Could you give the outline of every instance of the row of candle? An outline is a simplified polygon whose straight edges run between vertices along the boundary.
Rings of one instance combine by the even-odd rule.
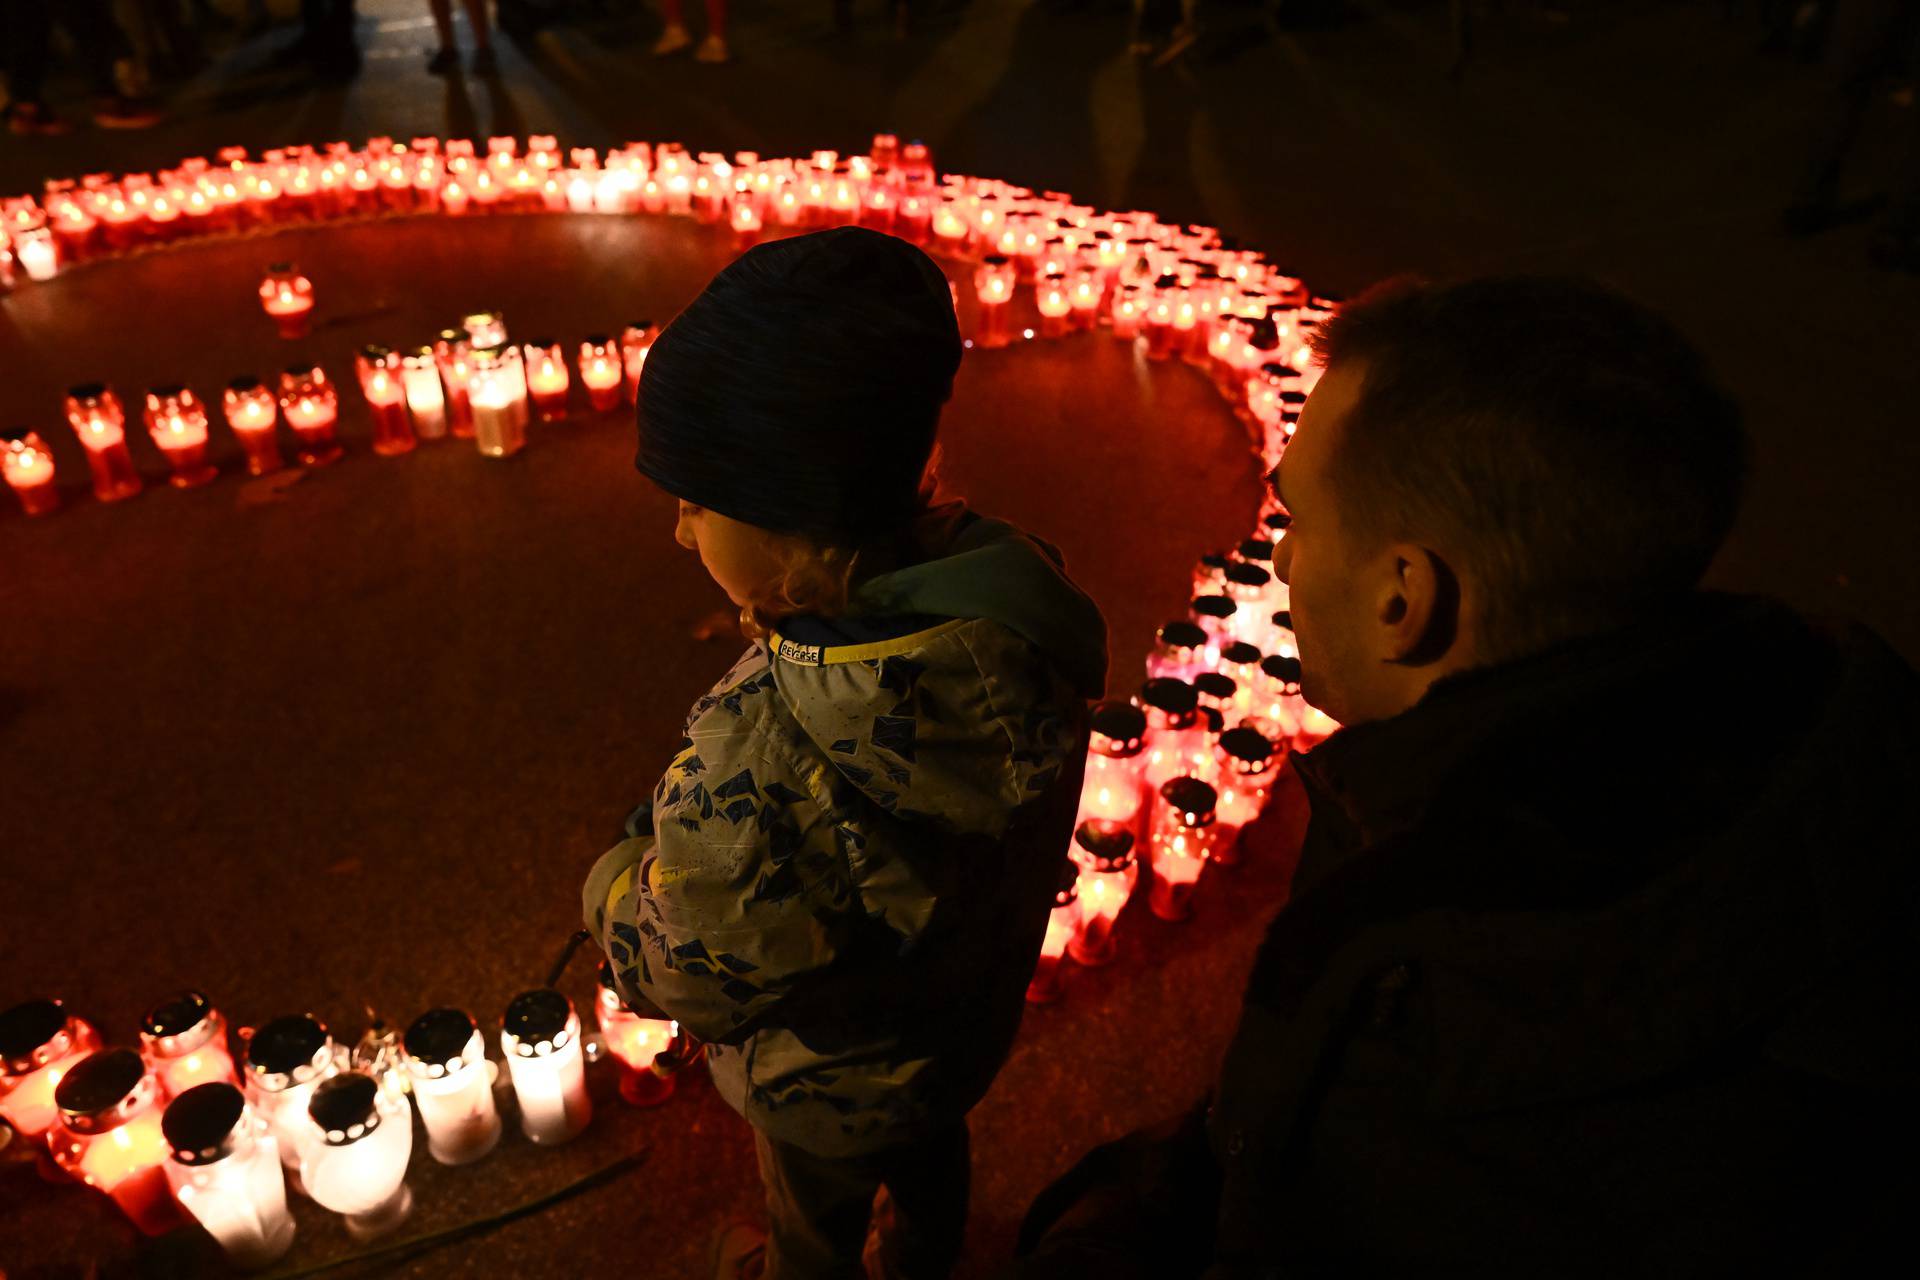
[[[237,1264],[257,1267],[283,1256],[293,1239],[286,1184],[341,1215],[356,1238],[375,1236],[400,1224],[411,1204],[404,1180],[412,1149],[411,1092],[434,1160],[451,1165],[470,1163],[494,1150],[503,1128],[493,1095],[497,1073],[475,1020],[457,1008],[430,1009],[397,1037],[375,1030],[347,1050],[311,1015],[288,1016],[240,1033],[241,1051],[234,1053],[225,1019],[203,993],[193,991],[168,999],[144,1017],[137,1049],[104,1048],[97,1030],[54,1000],[33,1000],[0,1013],[0,1118],[23,1138],[41,1142],[52,1164],[68,1176],[108,1194],[141,1231],[158,1235],[179,1225],[182,1207],[208,1230]],[[501,1019],[499,1044],[525,1136],[540,1146],[566,1142],[583,1130],[593,1113],[585,1081],[589,1045],[571,1001],[559,991],[541,987],[515,997]],[[604,966],[595,1001],[600,1039],[591,1047],[620,1063],[622,1097],[637,1105],[658,1105],[672,1095],[675,1024],[641,1017],[624,1007]]]
[[[376,344],[365,347],[356,359],[356,376],[373,422],[373,451],[383,457],[409,453],[419,440],[473,439],[482,455],[505,458],[524,446],[529,416],[551,423],[567,417],[572,376],[562,345],[551,341],[509,345],[499,313],[469,315],[464,329],[443,331],[435,343],[400,352]],[[282,418],[293,434],[300,465],[322,467],[340,458],[338,390],[321,366],[298,363],[281,374],[275,390],[250,375],[230,381],[220,400],[225,422],[241,446],[249,475],[263,475],[284,466],[276,431]],[[133,496],[144,488],[126,443],[126,411],[116,392],[103,384],[84,384],[68,391],[64,412],[88,459],[95,497],[108,503]],[[207,458],[210,418],[208,406],[185,385],[154,388],[145,397],[144,426],[170,465],[170,483],[181,488],[205,484],[218,474]],[[607,413],[632,400],[657,328],[642,321],[613,336],[589,336],[576,351],[579,380],[594,411]],[[29,516],[59,509],[53,457],[44,438],[29,428],[0,431],[0,471]]]

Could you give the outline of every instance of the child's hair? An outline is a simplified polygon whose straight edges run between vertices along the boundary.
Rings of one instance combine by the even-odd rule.
[[[756,640],[769,636],[782,618],[798,615],[836,617],[845,614],[854,591],[861,581],[897,562],[912,530],[908,526],[855,545],[840,545],[808,534],[761,531],[769,552],[783,565],[782,570],[758,597],[741,608],[740,627],[745,638]],[[919,488],[919,507],[914,519],[935,504],[941,450],[937,441],[924,469]]]

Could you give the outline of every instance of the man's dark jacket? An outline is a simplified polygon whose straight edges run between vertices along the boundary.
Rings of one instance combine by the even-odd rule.
[[[1917,911],[1912,809],[1920,795],[1920,695],[1913,672],[1868,632],[1821,630],[1767,601],[1704,595],[1662,620],[1442,681],[1404,715],[1344,730],[1295,762],[1313,812],[1291,899],[1269,927],[1210,1109],[1098,1151],[1039,1200],[1023,1237],[1022,1276],[1291,1277],[1322,1274],[1755,1275],[1862,1268],[1914,1205]]]

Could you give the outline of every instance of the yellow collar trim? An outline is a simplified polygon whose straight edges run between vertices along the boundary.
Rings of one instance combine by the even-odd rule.
[[[929,628],[891,639],[858,645],[826,646],[804,644],[788,640],[775,633],[768,640],[770,650],[777,659],[798,665],[819,666],[875,660],[912,651],[922,646],[932,639],[963,626],[967,619],[953,619]]]

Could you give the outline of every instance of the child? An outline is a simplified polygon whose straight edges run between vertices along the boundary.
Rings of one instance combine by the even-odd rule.
[[[902,240],[864,229],[843,228],[760,245],[726,268],[656,342],[640,382],[638,469],[681,501],[677,533],[739,607],[752,647],[690,711],[680,749],[624,841],[596,864],[583,895],[587,923],[610,957],[624,997],[656,1008],[706,1044],[715,1087],[753,1125],[771,1225],[763,1260],[768,1279],[859,1276],[876,1192],[885,1188],[878,1243],[883,1265],[907,1277],[945,1276],[960,1252],[970,1163],[965,1119],[1008,1054],[1070,841],[1085,750],[1084,702],[1105,684],[1105,624],[1096,606],[1065,577],[1057,551],[1003,523],[931,501],[935,430],[961,355],[949,284],[929,258]],[[759,1274],[759,1235],[736,1228],[722,1236],[715,1269],[728,1277]]]

